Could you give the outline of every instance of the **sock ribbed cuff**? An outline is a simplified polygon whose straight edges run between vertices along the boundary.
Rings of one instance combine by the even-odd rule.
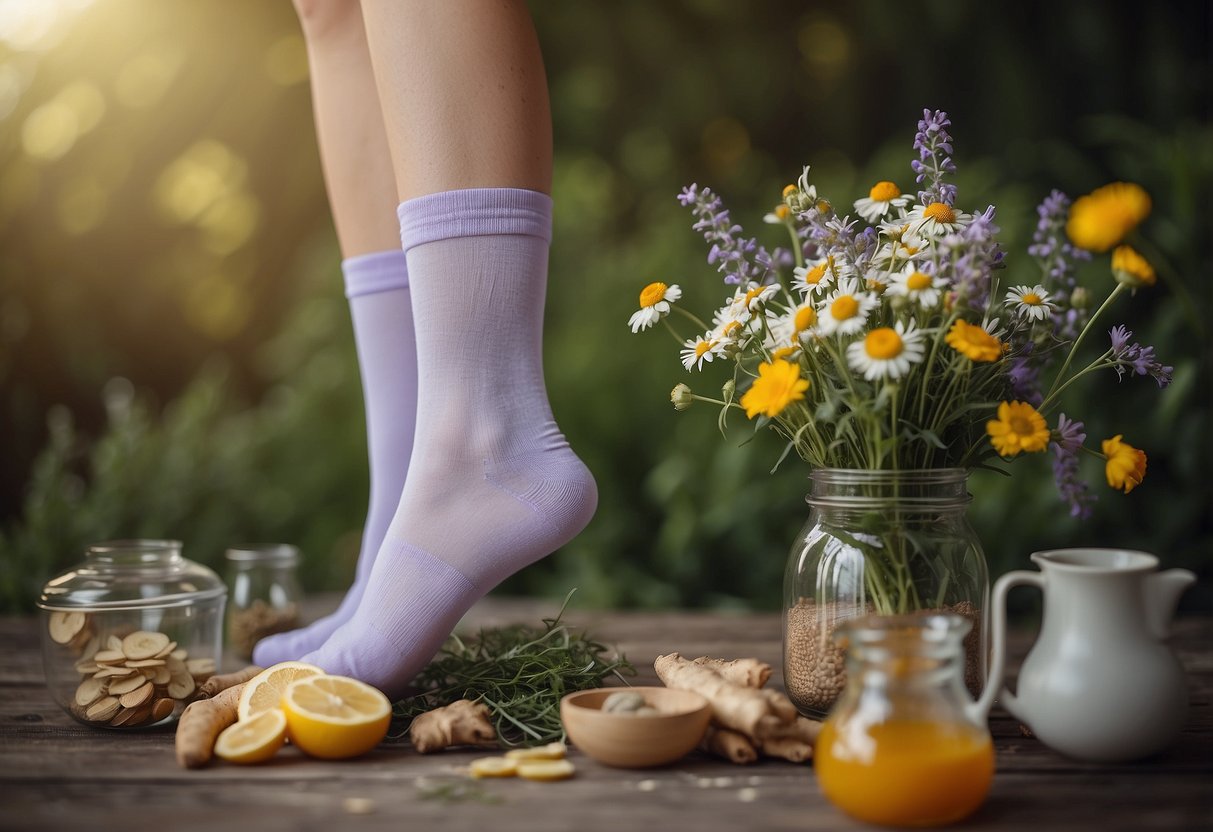
[[[403,250],[394,249],[385,251],[364,254],[343,260],[342,267],[344,277],[346,297],[350,299],[364,295],[408,287],[407,261]]]
[[[509,188],[479,188],[448,191],[419,197],[402,203],[397,210],[401,228],[402,247],[404,251],[429,242],[458,237],[494,235],[525,235],[538,237],[550,243],[551,233],[552,199],[547,195],[533,190]]]

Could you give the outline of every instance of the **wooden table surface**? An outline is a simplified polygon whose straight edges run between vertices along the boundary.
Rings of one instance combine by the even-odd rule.
[[[0,830],[255,830],[462,830],[627,830],[631,832],[670,828],[695,832],[761,830],[872,829],[848,819],[824,800],[809,766],[770,760],[744,767],[697,755],[660,770],[636,771],[605,768],[571,749],[579,773],[573,780],[551,784],[511,780],[475,782],[476,797],[447,803],[433,796],[433,786],[462,780],[452,771],[483,752],[448,752],[420,757],[406,744],[386,743],[358,761],[324,762],[307,759],[290,746],[268,764],[247,768],[218,763],[202,771],[184,771],[175,765],[172,727],[125,733],[79,726],[54,704],[44,686],[35,618],[0,619]],[[1151,760],[1125,765],[1090,765],[1069,761],[1021,733],[1017,721],[996,708],[991,720],[999,769],[988,802],[960,828],[1020,830],[1192,830],[1213,828],[1213,620],[1190,619],[1178,621],[1173,643],[1189,674],[1192,706],[1184,735],[1174,747]],[[573,612],[567,618],[624,651],[641,671],[637,684],[655,682],[650,663],[657,654],[677,650],[687,655],[756,656],[779,668],[780,630],[777,614]],[[470,626],[534,621],[555,611],[552,603],[489,599],[464,620]],[[1032,634],[1020,633],[1014,653],[1019,660]]]

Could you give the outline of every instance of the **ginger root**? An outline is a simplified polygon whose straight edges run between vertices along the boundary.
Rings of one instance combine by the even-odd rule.
[[[182,714],[176,730],[175,741],[177,761],[184,768],[191,769],[203,767],[210,761],[216,739],[223,730],[237,721],[239,699],[245,683],[241,683],[225,689],[212,698],[195,701],[188,706]]]
[[[212,676],[202,683],[198,689],[198,698],[210,698],[231,687],[242,684],[248,681],[261,672],[262,668],[251,665],[242,670],[226,674]]]
[[[419,753],[428,753],[457,745],[491,746],[496,744],[496,732],[489,719],[489,710],[486,705],[465,699],[424,713],[414,719],[409,729],[410,741]]]
[[[692,661],[696,664],[710,668],[718,673],[728,681],[746,687],[758,689],[764,687],[772,674],[771,666],[754,658],[745,658],[729,661],[707,657],[700,657]]]
[[[676,653],[659,657],[654,665],[665,686],[695,691],[709,699],[713,709],[713,720],[701,745],[703,749],[738,764],[753,762],[760,754],[800,763],[810,758],[821,723],[800,716],[789,699],[780,692],[762,689],[772,673],[769,665],[752,658],[729,661],[704,657],[689,661]]]

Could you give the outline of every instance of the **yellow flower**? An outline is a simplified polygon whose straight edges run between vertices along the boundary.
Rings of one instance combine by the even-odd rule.
[[[1151,208],[1150,196],[1139,186],[1133,183],[1115,182],[1097,189],[1091,193],[1076,200],[1071,207],[1066,229],[1070,239],[1076,246],[1095,252],[1105,252],[1117,244],[1150,214]]]
[[[1108,485],[1127,494],[1143,481],[1146,472],[1147,458],[1145,453],[1122,441],[1122,434],[1102,442],[1102,450],[1107,460],[1105,472]]]
[[[1120,245],[1113,251],[1111,268],[1116,281],[1134,289],[1145,286],[1153,286],[1157,280],[1153,267],[1141,255],[1128,245]]]
[[[758,377],[740,400],[741,406],[745,409],[747,417],[751,419],[760,413],[772,418],[778,415],[790,404],[805,399],[804,392],[809,388],[809,381],[800,377],[799,365],[783,360],[775,360],[769,363],[761,363],[758,368]]]
[[[946,343],[974,362],[991,362],[996,360],[1003,354],[1003,345],[998,339],[979,326],[969,324],[962,319],[958,318],[945,337]]]
[[[1013,457],[1022,452],[1038,452],[1046,450],[1050,436],[1050,432],[1043,416],[1028,402],[1004,402],[999,405],[997,419],[987,421],[987,433],[990,437],[991,443],[999,454],[1004,457]]]

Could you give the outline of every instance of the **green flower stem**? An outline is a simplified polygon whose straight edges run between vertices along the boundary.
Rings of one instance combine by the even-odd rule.
[[[680,348],[684,346],[686,340],[680,336],[669,322],[667,317],[662,317],[661,319],[662,323],[666,329],[674,338]]]
[[[1075,374],[1046,398],[1037,409],[1043,415],[1059,402],[1055,400],[1070,386],[1084,376],[1105,366],[1105,362],[1113,354],[1110,348],[1104,353],[1080,371]]]
[[[1075,340],[1044,401],[1052,399],[1061,383],[1065,380],[1065,376],[1082,342],[1100,316],[1114,301],[1125,288],[1124,284],[1118,283],[1114,289],[1103,303],[1090,318]]]
[[[785,223],[792,240],[792,251],[795,261],[796,267],[801,268],[805,267],[805,261],[803,255],[803,244],[799,237],[798,233],[793,222],[789,218]]]
[[[699,327],[700,331],[705,333],[711,329],[711,328],[697,316],[680,306],[674,305],[671,309],[681,314],[697,325]]]

